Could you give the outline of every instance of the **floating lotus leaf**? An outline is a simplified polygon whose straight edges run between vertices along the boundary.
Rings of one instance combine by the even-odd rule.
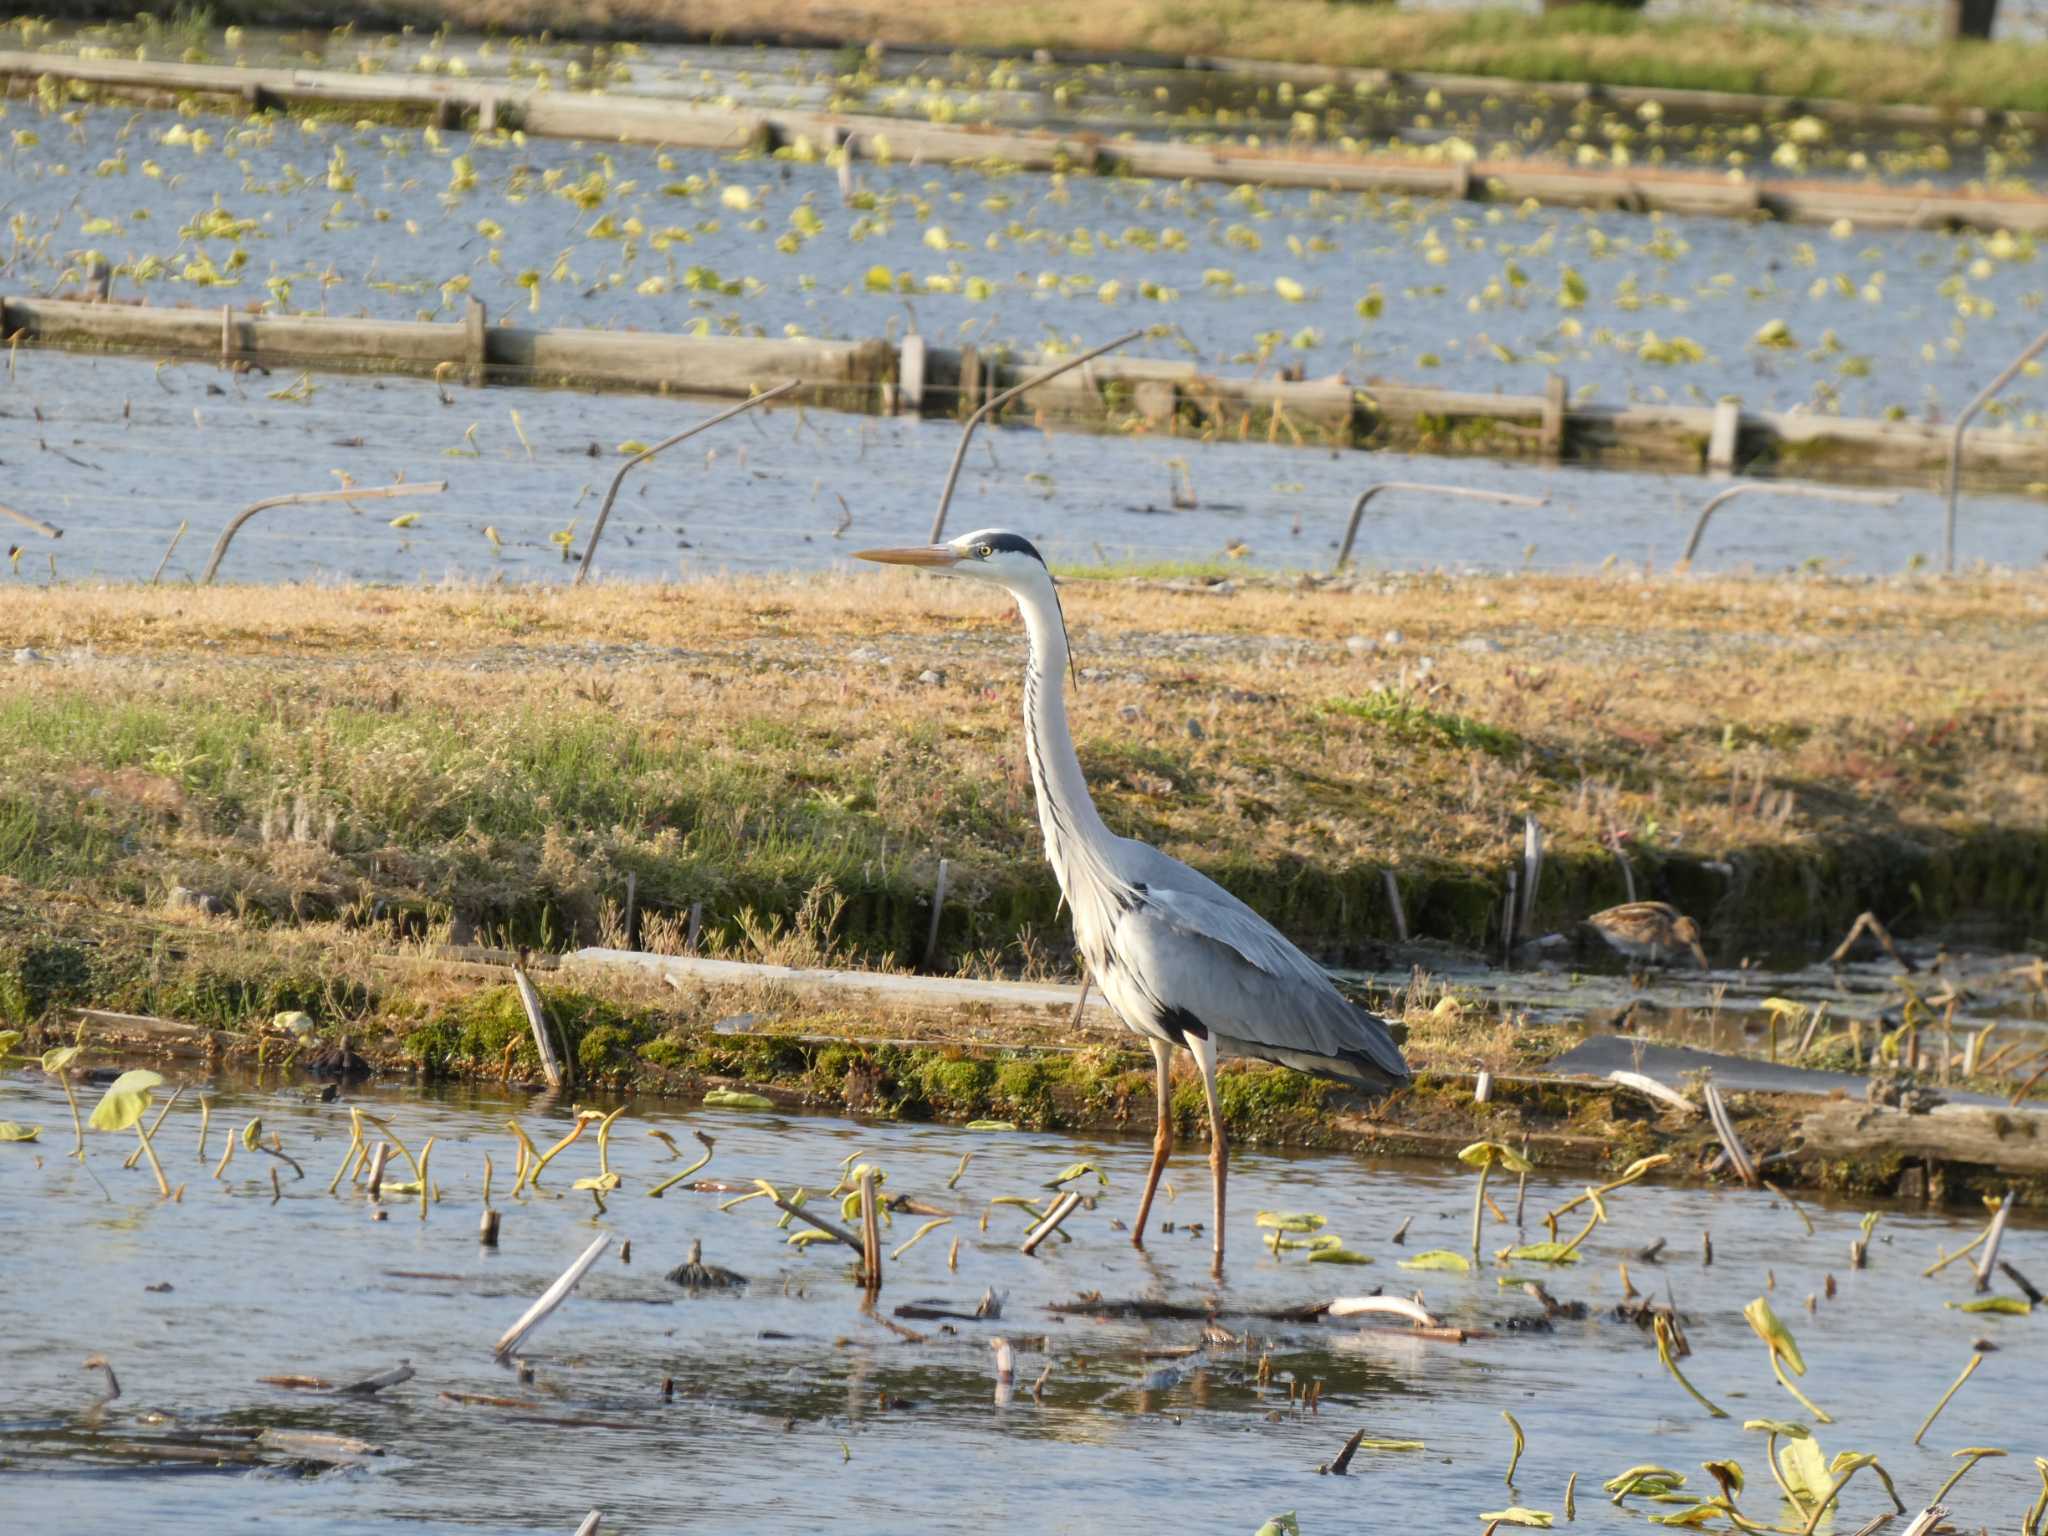
[[[1439,1249],[1426,1251],[1400,1263],[1400,1268],[1412,1270],[1449,1271],[1463,1273],[1470,1272],[1471,1263],[1467,1256],[1446,1250]]]
[[[1256,1224],[1260,1227],[1286,1232],[1303,1233],[1321,1231],[1327,1224],[1326,1218],[1319,1214],[1300,1212],[1259,1211],[1256,1216]]]
[[[39,1139],[42,1127],[25,1125],[10,1121],[0,1121],[0,1142],[31,1142]]]
[[[740,1091],[719,1089],[707,1092],[701,1101],[704,1107],[762,1110],[774,1109],[773,1101],[762,1095]]]
[[[1549,1528],[1554,1525],[1555,1513],[1536,1510],[1520,1506],[1512,1506],[1505,1510],[1483,1513],[1479,1517],[1482,1521],[1534,1528]]]

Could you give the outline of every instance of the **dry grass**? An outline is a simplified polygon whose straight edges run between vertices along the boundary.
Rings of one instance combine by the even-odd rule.
[[[416,933],[451,920],[535,943],[590,940],[616,924],[627,869],[657,915],[702,900],[728,940],[791,917],[820,880],[851,897],[854,944],[870,957],[921,948],[924,897],[938,855],[955,861],[950,953],[970,970],[1057,969],[1065,940],[1042,859],[1016,717],[1022,632],[984,593],[927,579],[860,575],[588,590],[116,589],[17,592],[0,613],[0,657],[27,646],[49,659],[0,670],[0,875],[95,902],[155,907],[174,884],[222,897],[253,922],[340,920]],[[1069,582],[1065,601],[1084,674],[1074,716],[1084,759],[1109,822],[1211,870],[1315,942],[1361,930],[1309,898],[1361,870],[1494,879],[1519,849],[1522,816],[1537,815],[1561,861],[1621,846],[1638,863],[1829,847],[1882,835],[1933,847],[1988,827],[2038,828],[2048,817],[2042,734],[2048,687],[2048,582],[2032,576],[1886,583],[1656,579],[1588,578],[1397,579],[1352,590],[1254,586],[1220,598],[1131,583]],[[1346,641],[1395,631],[1400,645],[1363,655]]]

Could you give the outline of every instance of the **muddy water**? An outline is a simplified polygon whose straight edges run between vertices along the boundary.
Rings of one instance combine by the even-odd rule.
[[[575,573],[553,536],[568,529],[579,551],[628,439],[652,443],[710,412],[700,402],[534,390],[437,390],[431,382],[318,375],[298,400],[269,398],[296,378],[230,377],[205,366],[156,367],[147,360],[22,351],[0,385],[0,436],[10,504],[65,529],[60,543],[25,537],[15,580],[59,580],[148,579],[182,521],[191,525],[165,568],[165,581],[195,579],[232,513],[260,497],[393,480],[447,480],[443,497],[285,508],[261,514],[234,540],[222,579],[414,582],[451,578],[567,582]],[[1329,568],[1355,496],[1367,483],[1399,478],[1548,497],[1538,510],[1390,494],[1373,503],[1355,551],[1363,569],[1573,570],[1615,561],[1669,567],[1713,485],[1703,479],[1245,444],[1105,438],[1010,430],[980,436],[952,505],[951,531],[1002,525],[1028,533],[1057,564],[1228,560],[1233,545],[1250,567]],[[628,580],[847,566],[850,549],[924,540],[958,433],[953,424],[786,412],[736,421],[629,476],[598,556],[598,575]],[[1748,500],[1718,512],[1696,562],[1701,570],[1780,570],[1811,562],[1832,570],[1890,574],[1939,553],[1941,508],[1931,492],[1908,489],[1894,508]],[[1960,513],[1959,558],[2005,566],[2032,566],[2048,552],[2039,502],[1973,494]],[[1172,461],[1188,466],[1200,506],[1171,510]]]
[[[630,147],[424,135],[419,130],[206,118],[107,107],[80,109],[74,126],[25,106],[11,109],[6,202],[15,235],[0,276],[15,292],[68,292],[96,250],[115,266],[114,296],[125,301],[446,320],[477,296],[494,321],[722,334],[876,337],[916,326],[937,343],[1034,350],[1150,327],[1134,350],[1237,371],[1280,368],[1484,391],[1540,392],[1550,371],[1564,371],[1578,400],[1700,403],[1735,394],[1751,408],[1949,417],[2028,339],[2045,288],[2034,242],[2007,236],[1844,230],[1324,194],[862,163],[850,208],[829,165]],[[2035,420],[2044,399],[2039,378],[2021,378],[1985,422]]]
[[[1581,1263],[1542,1273],[1555,1295],[1589,1303],[1590,1319],[1450,1345],[1333,1325],[1261,1322],[1235,1313],[1386,1289],[1413,1292],[1458,1326],[1497,1330],[1538,1310],[1491,1266],[1471,1276],[1399,1270],[1402,1255],[1466,1243],[1471,1181],[1432,1167],[1242,1150],[1234,1161],[1229,1280],[1207,1280],[1206,1172],[1198,1150],[1176,1159],[1162,1215],[1180,1228],[1136,1255],[1112,1220],[1129,1217],[1146,1156],[1141,1144],[643,1104],[619,1122],[611,1160],[626,1182],[603,1219],[568,1184],[598,1167],[588,1138],[549,1167],[547,1196],[508,1200],[512,1111],[543,1144],[565,1128],[562,1112],[489,1098],[370,1097],[414,1149],[435,1135],[430,1171],[445,1196],[424,1222],[406,1202],[373,1224],[362,1200],[322,1192],[346,1144],[346,1107],[216,1084],[214,1139],[257,1114],[308,1171],[273,1204],[266,1159],[239,1150],[221,1185],[197,1162],[190,1092],[159,1133],[170,1178],[189,1185],[183,1205],[162,1205],[117,1138],[93,1137],[89,1177],[65,1157],[68,1115],[47,1082],[11,1075],[6,1113],[47,1127],[42,1147],[6,1146],[0,1200],[0,1275],[13,1302],[0,1387],[0,1454],[10,1526],[195,1531],[249,1524],[316,1530],[568,1531],[593,1506],[617,1529],[958,1531],[965,1520],[1037,1530],[1251,1529],[1273,1512],[1298,1508],[1304,1529],[1455,1528],[1512,1502],[1555,1511],[1575,1470],[1580,1524],[1620,1531],[1641,1518],[1609,1508],[1597,1484],[1638,1462],[1698,1473],[1702,1459],[1734,1455],[1750,1467],[1749,1513],[1770,1519],[1778,1506],[1745,1418],[1800,1414],[1775,1383],[1739,1308],[1766,1293],[1800,1339],[1811,1397],[1836,1416],[1823,1448],[1877,1451],[1912,1504],[1929,1497],[1959,1445],[2009,1445],[2016,1457],[1980,1468],[1952,1499],[1961,1525],[2009,1528],[2030,1501],[2039,1322],[1948,1310],[1971,1293],[1961,1265],[1930,1282],[1916,1272],[1975,1225],[1904,1209],[1883,1213],[1867,1271],[1845,1267],[1859,1212],[1809,1203],[1817,1234],[1767,1197],[1653,1185],[1616,1194]],[[915,1300],[970,1311],[986,1289],[1004,1298],[1000,1323],[912,1321],[913,1343],[861,1313],[843,1252],[791,1250],[760,1202],[718,1213],[719,1194],[643,1195],[673,1164],[647,1130],[716,1136],[708,1177],[829,1186],[843,1158],[864,1153],[886,1169],[889,1186],[958,1214],[888,1268],[882,1312]],[[356,1436],[386,1448],[361,1471],[164,1470],[115,1446],[226,1425],[300,1427]],[[1643,1333],[1605,1315],[1621,1295],[1616,1263],[1661,1236],[1665,1261],[1631,1264],[1638,1283],[1678,1301],[1694,1351],[1687,1372],[1733,1416],[1710,1421],[1662,1371]],[[527,1346],[531,1384],[491,1364],[490,1342],[599,1231],[632,1241],[630,1267],[613,1250]],[[1082,1158],[1108,1175],[1101,1202],[1033,1260],[1016,1252],[1024,1218],[990,1197],[1033,1193]],[[1151,1354],[1197,1343],[1198,1325],[1054,1314],[1046,1304],[1087,1293],[1218,1305],[1241,1342],[1178,1361]],[[1253,1212],[1314,1210],[1376,1265],[1343,1269],[1259,1250]],[[743,1295],[681,1296],[660,1278],[692,1241],[754,1283]],[[260,1384],[268,1374],[351,1380],[406,1359],[419,1375],[373,1399],[334,1398]],[[1918,1450],[1913,1428],[1982,1336],[1999,1345]],[[1422,1452],[1363,1452],[1347,1480],[1314,1473],[1356,1429],[1427,1444]],[[485,1153],[496,1161],[503,1246],[480,1251],[475,1234]],[[94,1429],[84,1416],[103,1378],[80,1363],[95,1351],[112,1361],[125,1390]],[[2037,1228],[2015,1226],[2004,1250],[2024,1271],[2048,1267]],[[999,1401],[989,1338],[1015,1345],[1020,1390]],[[1531,1235],[1539,1212],[1579,1187],[1538,1175],[1526,1193]],[[1875,1484],[1855,1483],[1836,1529],[1887,1507]],[[1517,1415],[1530,1442],[1510,1490],[1503,1409]],[[1319,1415],[1289,1408],[1288,1381],[1326,1383]],[[522,1409],[459,1404],[442,1393],[520,1399]],[[885,1243],[900,1244],[921,1219],[898,1215]],[[1699,1265],[1701,1230],[1712,1230],[1716,1261]],[[1841,1291],[1806,1311],[1832,1272]]]

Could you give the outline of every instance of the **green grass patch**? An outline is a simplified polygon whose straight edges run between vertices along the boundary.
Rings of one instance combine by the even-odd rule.
[[[1328,700],[1323,707],[1327,712],[1367,721],[1407,740],[1433,739],[1448,745],[1479,750],[1500,758],[1516,757],[1524,749],[1523,739],[1513,732],[1456,713],[1433,710],[1416,702],[1409,694],[1383,688],[1357,698]]]

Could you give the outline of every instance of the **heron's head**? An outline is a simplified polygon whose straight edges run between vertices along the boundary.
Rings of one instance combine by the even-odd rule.
[[[1016,594],[1035,588],[1050,588],[1052,579],[1042,557],[1030,541],[1018,534],[998,529],[986,529],[964,534],[948,542],[934,545],[857,551],[856,558],[883,563],[920,567],[992,583]]]

